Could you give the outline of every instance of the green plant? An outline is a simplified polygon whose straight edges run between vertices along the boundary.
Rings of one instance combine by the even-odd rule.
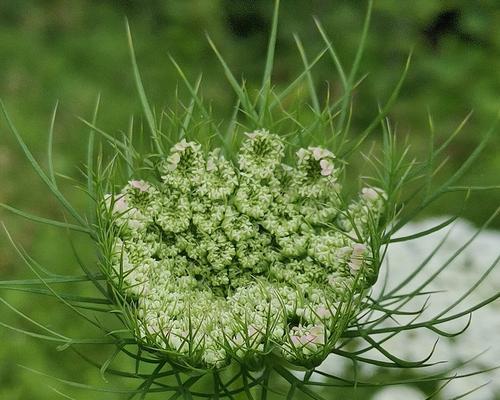
[[[30,214],[7,205],[1,206],[23,217],[88,236],[99,255],[91,267],[75,252],[83,276],[59,276],[42,267],[10,238],[15,249],[37,277],[35,281],[0,282],[0,287],[53,296],[101,332],[94,338],[71,338],[29,317],[4,300],[4,304],[39,328],[38,332],[4,326],[35,337],[59,343],[59,350],[71,348],[100,370],[103,376],[114,375],[138,381],[136,389],[86,388],[128,394],[130,398],[165,393],[173,398],[255,398],[306,396],[320,399],[336,387],[381,386],[398,382],[361,382],[355,376],[336,376],[317,368],[330,352],[352,360],[354,366],[363,363],[405,370],[430,367],[432,352],[421,360],[402,360],[386,351],[382,343],[400,332],[415,329],[429,329],[440,335],[454,335],[438,328],[443,323],[464,316],[500,297],[495,295],[464,311],[454,313],[453,309],[484,279],[489,271],[450,307],[428,320],[416,321],[423,310],[410,311],[416,320],[403,326],[379,327],[386,320],[409,314],[401,308],[414,297],[426,295],[425,284],[407,294],[404,285],[416,277],[425,262],[394,289],[373,299],[369,294],[388,243],[418,238],[449,225],[455,218],[410,236],[398,237],[397,231],[448,192],[490,189],[460,186],[460,179],[476,160],[495,128],[491,129],[459,169],[442,184],[433,182],[444,152],[461,129],[461,125],[442,146],[434,147],[432,118],[429,153],[423,161],[411,158],[408,146],[399,146],[387,118],[408,70],[410,58],[386,103],[363,131],[354,136],[350,129],[354,91],[363,82],[358,73],[366,41],[372,5],[370,1],[358,50],[349,72],[345,69],[319,20],[315,21],[325,48],[310,61],[297,36],[296,41],[304,66],[302,74],[281,92],[274,89],[271,80],[278,22],[279,0],[276,4],[261,88],[255,93],[237,80],[212,41],[208,39],[237,98],[231,120],[218,122],[201,95],[202,77],[192,83],[177,63],[171,59],[190,94],[187,105],[178,100],[176,109],[156,111],[150,106],[143,87],[128,30],[134,77],[144,113],[147,135],[133,119],[128,133],[116,136],[97,128],[98,100],[92,121],[81,120],[90,127],[84,188],[90,204],[87,213],[80,213],[60,190],[52,162],[53,117],[49,136],[47,172],[35,159],[2,106],[6,121],[32,166],[63,207],[71,222],[52,220]],[[368,177],[354,177],[367,187],[357,202],[338,183],[352,178],[346,167],[375,129],[382,129],[383,143],[366,154]],[[315,89],[313,67],[327,56],[333,61],[344,92],[321,99]],[[58,283],[92,283],[95,295],[64,294],[52,287]],[[457,377],[454,364],[447,372],[403,380],[410,383],[447,382]],[[82,348],[90,345],[114,347],[111,356],[102,362],[91,360]],[[185,298],[162,298],[167,307],[146,296],[144,284]],[[304,82],[310,94],[310,103],[289,103]],[[236,302],[243,311],[238,314],[225,306],[240,289],[252,288]],[[125,354],[136,362],[129,371],[116,368],[114,362]],[[236,256],[237,247],[255,246],[256,258]],[[385,362],[364,355],[371,350],[376,350],[386,358]],[[167,325],[173,321],[182,325],[176,331]],[[180,306],[180,311],[166,313],[165,308]],[[64,382],[77,387],[87,387],[79,382]],[[238,151],[244,132],[250,132]],[[150,248],[151,243],[160,243],[162,248]],[[365,345],[352,347],[360,339]],[[257,296],[257,304],[248,307]]]

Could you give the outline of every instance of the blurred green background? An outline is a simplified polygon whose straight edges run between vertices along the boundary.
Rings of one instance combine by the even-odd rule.
[[[193,81],[201,71],[204,77],[203,96],[211,102],[217,116],[228,116],[235,98],[205,38],[205,32],[209,32],[237,76],[244,76],[250,85],[258,85],[261,79],[272,12],[272,2],[268,0],[93,0],[1,0],[0,5],[0,95],[18,128],[42,164],[46,165],[46,135],[53,106],[58,99],[61,106],[55,129],[55,166],[58,172],[79,179],[86,149],[87,129],[76,117],[90,118],[97,94],[103,97],[97,125],[111,132],[126,131],[130,116],[140,114],[140,106],[135,91],[126,41],[124,19],[129,18],[144,82],[152,103],[159,106],[171,106],[178,86],[178,76],[168,57],[172,54]],[[398,78],[408,51],[414,50],[413,62],[405,85],[391,116],[401,136],[408,135],[412,147],[423,148],[429,136],[427,115],[428,109],[434,117],[438,142],[442,142],[472,109],[474,114],[447,154],[449,161],[444,172],[455,170],[492,124],[500,108],[500,7],[496,0],[471,1],[405,2],[378,0],[375,4],[369,38],[360,73],[369,74],[356,96],[352,131],[360,131],[370,118],[377,103],[386,99]],[[366,4],[360,1],[284,0],[282,4],[273,84],[279,87],[293,80],[303,67],[292,34],[299,34],[311,59],[324,45],[311,17],[318,16],[334,42],[345,65],[350,65],[356,50]],[[81,362],[70,352],[57,353],[54,346],[0,328],[0,399],[44,399],[63,398],[49,388],[57,382],[16,367],[21,364],[64,378],[104,385],[99,373]],[[60,219],[61,213],[55,201],[32,172],[2,120],[0,124],[0,201],[48,217]],[[27,223],[0,210],[0,219],[35,259],[59,272],[74,273],[78,267],[71,261],[71,249],[62,241],[60,233],[44,226]],[[13,293],[2,295],[25,312],[47,322],[50,326],[61,327],[70,335],[81,336],[84,327],[50,301]],[[498,131],[464,183],[474,185],[500,185],[500,139]],[[472,195],[465,216],[476,223],[484,221],[500,203],[499,191],[489,191]],[[0,238],[0,280],[30,277],[2,234]],[[335,90],[339,86],[332,63],[322,62],[315,69],[317,90],[324,93],[327,83]],[[105,393],[96,395],[65,388],[79,399],[112,399],[121,397]],[[29,327],[5,307],[0,307],[0,321]],[[456,211],[453,204],[440,203],[430,211],[439,215]],[[81,201],[82,195],[73,190],[69,196],[77,203]],[[500,228],[500,219],[495,219],[494,225]]]

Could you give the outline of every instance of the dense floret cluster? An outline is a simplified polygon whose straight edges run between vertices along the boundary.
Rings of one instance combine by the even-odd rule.
[[[331,151],[317,147],[297,150],[295,165],[284,165],[285,145],[281,138],[263,130],[247,134],[235,162],[228,161],[217,148],[206,155],[199,144],[183,140],[172,147],[169,155],[156,166],[157,179],[130,181],[119,194],[107,197],[106,202],[113,228],[113,247],[109,257],[122,293],[133,302],[138,324],[136,335],[146,345],[186,359],[194,365],[221,366],[231,357],[248,357],[274,349],[293,362],[326,355],[353,312],[353,298],[360,297],[379,268],[374,260],[370,227],[376,224],[384,205],[384,194],[377,188],[363,188],[358,200],[347,204],[341,199],[340,170]]]

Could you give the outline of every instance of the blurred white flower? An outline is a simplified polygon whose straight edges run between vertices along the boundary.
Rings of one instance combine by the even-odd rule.
[[[427,286],[424,290],[440,292],[432,294],[423,318],[434,315],[449,306],[471,288],[481,276],[494,262],[500,254],[500,232],[485,229]],[[405,287],[406,292],[411,291],[447,263],[451,256],[476,233],[478,228],[463,220],[457,220],[452,226],[435,233],[407,242],[391,244],[383,268],[389,268],[388,281],[389,289],[401,281],[432,252],[447,235],[447,239],[416,280]],[[498,367],[500,358],[500,346],[497,341],[500,330],[500,305],[497,301],[473,313],[471,326],[462,334],[453,338],[440,338],[433,360],[448,360],[447,365],[434,367],[436,371],[467,360],[483,352],[485,352],[465,368],[460,369],[458,373],[463,373]],[[443,398],[453,398],[491,381],[490,384],[468,395],[467,398],[473,400],[494,400],[500,392],[500,370],[493,370],[486,373],[454,380],[443,388]],[[420,359],[425,349],[430,350],[438,336],[425,328],[397,335],[385,344],[388,350],[405,359],[414,360]],[[457,313],[497,293],[499,289],[500,275],[500,267],[496,267],[490,274],[460,305],[453,308],[452,313]],[[397,234],[403,236],[427,229],[443,221],[433,218],[417,223],[409,224]],[[440,329],[459,332],[467,323],[466,315],[463,319],[440,325]],[[423,305],[425,299],[420,297],[414,299],[407,307],[413,309]],[[384,282],[380,281],[373,290],[378,290]]]
[[[401,386],[393,386],[384,388],[377,391],[371,400],[424,400],[427,396],[416,388],[408,386]]]

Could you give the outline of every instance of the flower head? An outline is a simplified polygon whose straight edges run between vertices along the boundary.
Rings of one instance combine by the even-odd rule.
[[[371,250],[365,242],[357,243],[338,230],[344,229],[336,222],[341,206],[338,200],[339,185],[333,154],[327,149],[312,147],[297,151],[297,167],[283,164],[285,146],[280,137],[264,131],[256,131],[248,134],[240,149],[237,167],[217,149],[205,155],[199,144],[183,140],[172,147],[169,156],[157,166],[162,179],[160,183],[132,179],[115,200],[113,224],[127,229],[116,229],[111,260],[124,296],[135,298],[136,315],[141,327],[136,335],[148,346],[176,352],[195,364],[218,366],[225,364],[230,354],[246,357],[275,347],[291,360],[308,359],[326,346],[340,306],[348,293],[357,292],[366,284],[364,268]],[[362,193],[364,208],[379,212],[374,206],[373,193],[369,190]]]

